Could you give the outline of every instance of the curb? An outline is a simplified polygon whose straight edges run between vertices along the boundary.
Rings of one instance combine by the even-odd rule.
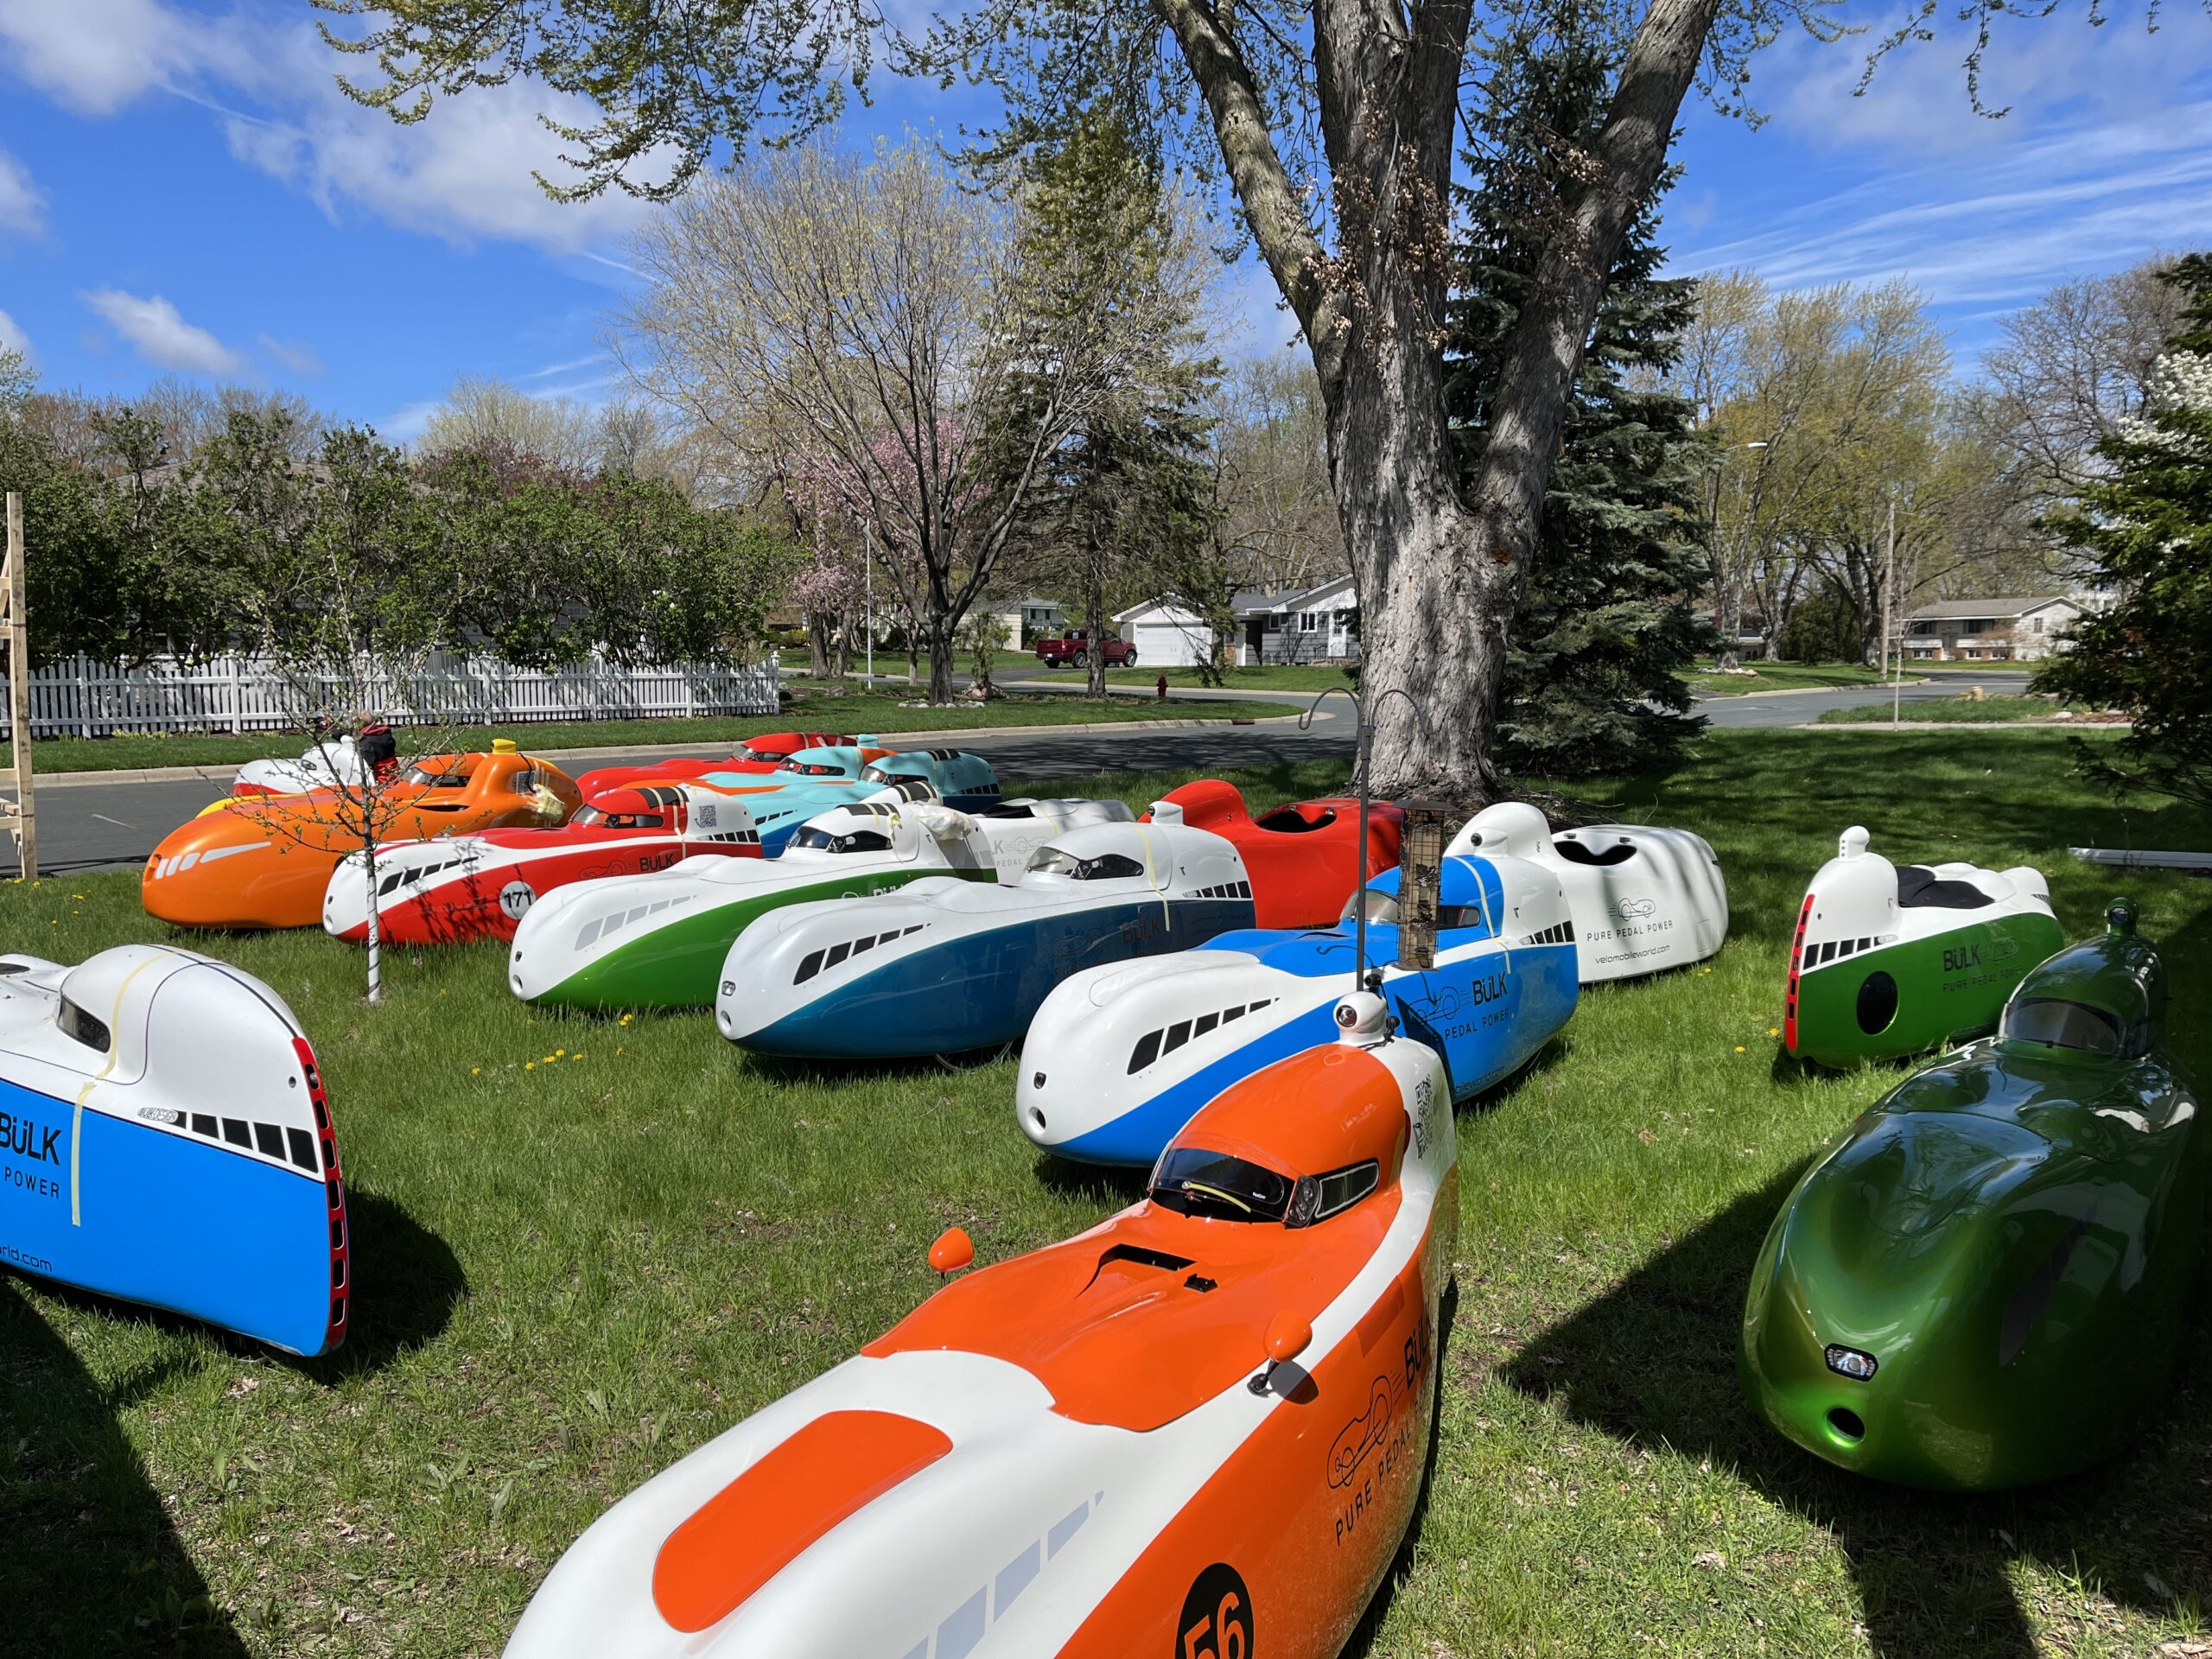
[[[1799,731],[1969,731],[1983,733],[2012,729],[2047,729],[2087,731],[2132,729],[2133,721],[2105,721],[2037,720],[1978,721],[1810,721],[1786,728]]]
[[[910,747],[967,739],[1054,734],[1091,735],[1116,733],[1205,728],[1242,729],[1232,719],[1219,716],[996,727],[968,727],[884,733],[883,737]],[[199,781],[219,786],[226,792],[242,761],[219,765],[57,772],[35,775],[35,791],[105,785]],[[641,744],[565,749],[526,747],[528,752],[556,760],[614,761],[637,758],[715,756],[728,753],[733,739],[705,743]],[[1297,723],[1302,714],[1260,717],[1250,722],[1253,728]]]
[[[1829,695],[1861,690],[1874,691],[1892,689],[1891,681],[1821,686],[1778,688],[1768,690],[1751,690],[1737,693],[1700,695],[1694,700],[1699,702],[1735,703],[1754,697],[1764,698],[1809,695]],[[1933,679],[1923,678],[1896,683],[1905,687],[1916,687],[1936,683]]]

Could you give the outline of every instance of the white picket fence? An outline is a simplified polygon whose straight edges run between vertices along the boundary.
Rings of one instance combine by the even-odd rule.
[[[372,710],[396,724],[454,723],[519,724],[670,716],[767,715],[779,711],[779,676],[776,664],[617,667],[599,660],[550,671],[523,669],[489,658],[443,658],[404,679],[365,676],[363,689],[336,696],[337,677],[330,678],[331,703]],[[129,733],[239,733],[289,729],[299,724],[305,698],[266,660],[229,656],[190,664],[164,659],[127,669],[80,657],[48,664],[30,676],[33,739],[105,736]],[[13,738],[11,721],[0,699],[0,736]]]

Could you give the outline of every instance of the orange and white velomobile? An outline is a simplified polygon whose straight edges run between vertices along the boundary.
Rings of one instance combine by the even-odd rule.
[[[513,1633],[507,1659],[773,1655],[779,1659],[1027,1659],[1203,1656],[1205,1659],[1327,1659],[1345,1643],[1400,1547],[1422,1482],[1435,1405],[1439,1302],[1453,1261],[1459,1211],[1454,1118],[1440,1064],[1421,1043],[1388,1038],[1381,1000],[1357,993],[1338,1006],[1339,1041],[1293,1056],[1239,1083],[1198,1111],[1162,1154],[1146,1198],[1078,1237],[959,1278],[855,1357],[714,1440],[619,1503],[557,1562]],[[953,1232],[931,1252],[940,1269],[965,1262],[967,1239]]]
[[[163,839],[142,872],[142,901],[148,914],[180,925],[245,929],[315,926],[321,922],[325,889],[340,860],[360,847],[358,798],[337,789],[235,797],[217,803]],[[377,838],[381,842],[418,841],[512,825],[560,823],[581,804],[575,784],[551,764],[520,753],[511,741],[499,739],[492,752],[425,757],[375,798]]]

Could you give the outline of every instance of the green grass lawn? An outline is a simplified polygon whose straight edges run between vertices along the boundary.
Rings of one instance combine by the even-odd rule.
[[[1704,664],[1688,677],[1693,691],[1702,696],[1736,696],[1761,691],[1862,685],[1883,683],[1884,676],[1860,664],[1806,664],[1785,662],[1745,661],[1743,665],[1753,671],[1751,675],[1719,673],[1712,663]]]
[[[1902,715],[1905,721],[1971,724],[2002,724],[2029,721],[2050,721],[2059,712],[2062,705],[2042,697],[1993,695],[1978,701],[1963,693],[1955,697],[1913,702],[1904,706]],[[1827,710],[1815,718],[1818,724],[1889,723],[1894,712],[1889,707],[1879,704],[1854,709]],[[2078,714],[2082,711],[2077,705],[2065,705]]]
[[[1071,1235],[1127,1199],[1134,1185],[1039,1157],[1011,1122],[1014,1065],[826,1069],[766,1065],[724,1045],[704,1016],[602,1020],[531,1012],[505,994],[496,946],[396,956],[388,1007],[359,1004],[359,956],[315,933],[196,940],[274,983],[312,1033],[331,1090],[355,1221],[354,1340],[332,1360],[293,1364],[170,1319],[0,1280],[0,1583],[10,1652],[440,1656],[496,1654],[534,1586],[583,1526],[653,1471],[854,1351],[936,1287],[923,1253],[944,1225],[964,1224],[985,1262]],[[1853,821],[1894,857],[2039,864],[2070,933],[2088,931],[2110,893],[2132,891],[2170,956],[2185,1044],[2202,1069],[2211,1049],[2212,883],[2074,864],[2069,842],[2206,846],[2212,823],[2170,804],[2103,802],[2069,778],[2063,733],[1887,737],[1780,731],[1709,733],[1681,770],[1583,790],[1621,817],[1694,827],[1719,849],[1733,901],[1732,943],[1707,967],[1591,993],[1563,1035],[1522,1077],[1460,1114],[1464,1223],[1432,1502],[1403,1568],[1353,1651],[1398,1659],[1500,1655],[2120,1656],[2204,1638],[2212,1586],[2212,1347],[2202,1294],[2170,1406],[2120,1464],[2038,1492],[1944,1499],[1854,1482],[1780,1443],[1749,1414],[1732,1363],[1750,1262],[1788,1180],[1897,1074],[1808,1079],[1776,1059],[1784,939],[1806,879]],[[111,942],[160,936],[127,874],[0,887],[0,932],[10,944],[72,960]],[[1329,790],[1343,771],[1317,763],[1240,776],[1255,802]],[[1096,783],[1141,803],[1178,780],[1152,776]]]
[[[486,747],[494,737],[510,737],[533,751],[735,741],[763,733],[798,728],[888,734],[906,731],[994,728],[1169,718],[1220,719],[1274,717],[1293,712],[1281,704],[1245,700],[1185,701],[1167,709],[1128,698],[1102,703],[1059,693],[1012,693],[988,703],[906,708],[898,694],[858,692],[826,682],[801,681],[791,687],[783,712],[772,716],[671,718],[486,726],[462,732],[461,747]],[[308,744],[298,734],[280,732],[237,736],[134,734],[93,740],[62,739],[39,741],[32,753],[36,772],[52,773],[194,765],[233,765],[262,757],[299,755]],[[11,765],[9,745],[0,741],[0,768]]]

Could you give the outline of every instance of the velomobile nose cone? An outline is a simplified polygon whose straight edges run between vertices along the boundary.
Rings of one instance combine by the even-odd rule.
[[[1747,1303],[1741,1357],[1747,1388],[1764,1414],[1797,1444],[1845,1468],[1910,1484],[1949,1488],[1991,1484],[1999,1458],[1999,1371],[2019,1342],[2005,1346],[2007,1318],[2018,1324],[2018,1281],[2050,1247],[2048,1227],[2017,1224],[2022,1189],[2044,1165],[2049,1143],[2009,1119],[1966,1110],[1872,1114],[1850,1141],[1805,1180],[1777,1219],[1762,1252]]]

